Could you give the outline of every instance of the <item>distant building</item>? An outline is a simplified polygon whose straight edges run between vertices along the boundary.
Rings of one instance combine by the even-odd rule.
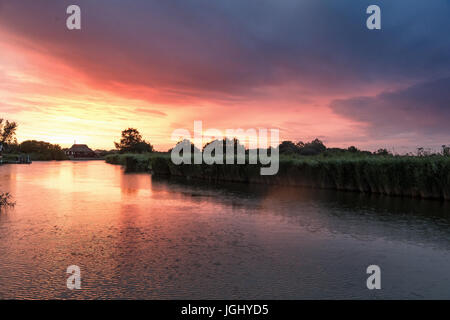
[[[72,147],[66,150],[66,155],[70,158],[93,158],[97,157],[97,154],[85,144],[74,144]]]

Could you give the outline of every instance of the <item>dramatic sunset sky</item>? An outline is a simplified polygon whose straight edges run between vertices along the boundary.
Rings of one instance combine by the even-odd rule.
[[[18,141],[37,139],[68,146],[75,140],[95,148],[113,148],[113,141],[118,140],[122,129],[135,126],[160,151],[174,145],[169,136],[175,128],[193,129],[193,120],[202,120],[205,128],[279,128],[282,140],[308,141],[318,136],[329,146],[345,147],[352,145],[373,150],[379,147],[396,148],[399,152],[419,146],[437,147],[450,143],[450,0],[399,0],[393,1],[335,0],[70,0],[43,1],[39,0],[0,0],[0,117],[19,122]],[[69,31],[66,27],[66,9],[71,3],[81,6],[82,31]],[[372,4],[380,5],[382,12],[382,31],[366,29],[366,8]]]

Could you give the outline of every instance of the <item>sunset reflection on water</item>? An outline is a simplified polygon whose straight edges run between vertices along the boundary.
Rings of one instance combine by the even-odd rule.
[[[357,194],[233,184],[209,185],[199,182],[157,179],[148,174],[125,174],[121,168],[98,161],[82,162],[36,162],[30,165],[6,165],[0,167],[0,191],[11,192],[17,204],[15,208],[2,211],[0,215],[0,298],[157,298],[161,299],[172,298],[337,298],[404,297],[414,297],[420,288],[425,297],[449,296],[445,280],[449,280],[450,254],[448,206],[441,202],[402,199],[401,203],[395,198],[365,196]],[[389,271],[383,278],[389,289],[375,295],[365,288],[365,268],[375,261]],[[66,267],[77,264],[82,270],[82,291],[71,291],[66,288]],[[427,272],[426,278],[416,276]],[[415,282],[407,281],[414,276]]]

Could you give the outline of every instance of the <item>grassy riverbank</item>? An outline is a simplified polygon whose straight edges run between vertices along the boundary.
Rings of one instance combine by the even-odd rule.
[[[69,159],[66,155],[62,154],[57,154],[57,155],[49,153],[50,154],[34,153],[27,153],[29,154],[21,153],[15,153],[13,154],[4,154],[3,157],[3,162],[6,163],[14,163],[20,158],[25,158],[25,160],[28,156],[31,161],[50,161],[55,160],[59,161],[63,160],[67,160]]]
[[[417,157],[413,156],[340,156],[325,157],[321,156],[280,156],[280,168],[278,174],[273,176],[260,176],[259,165],[174,165],[170,159],[170,154],[164,153],[135,155],[131,154],[118,154],[105,157],[108,163],[123,165],[129,173],[133,171],[150,172],[156,175],[164,175],[200,179],[217,182],[222,181],[227,181],[321,188],[414,197],[443,199],[450,200],[450,157],[438,156]]]
[[[105,162],[112,164],[121,165],[125,167],[126,172],[150,172],[152,167],[153,159],[160,158],[164,159],[167,158],[170,162],[170,154],[166,153],[155,153],[133,154],[120,154],[112,154],[105,156]]]

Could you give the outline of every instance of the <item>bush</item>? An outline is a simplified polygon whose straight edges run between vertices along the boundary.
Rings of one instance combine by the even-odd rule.
[[[279,146],[279,154],[283,154],[287,155],[292,154],[299,154],[300,152],[301,147],[297,144],[295,144],[291,141],[283,141]]]
[[[12,196],[8,193],[0,193],[0,208],[7,206],[11,207],[15,205],[15,203],[11,201]]]
[[[66,155],[59,145],[47,143],[42,141],[29,140],[23,142],[18,146],[18,150],[20,153],[29,154],[32,160],[66,160],[67,156]]]
[[[296,154],[307,156],[318,155],[328,150],[321,140],[317,139],[307,143],[299,142],[295,144],[291,141],[283,141],[279,146],[279,154],[291,155]]]

